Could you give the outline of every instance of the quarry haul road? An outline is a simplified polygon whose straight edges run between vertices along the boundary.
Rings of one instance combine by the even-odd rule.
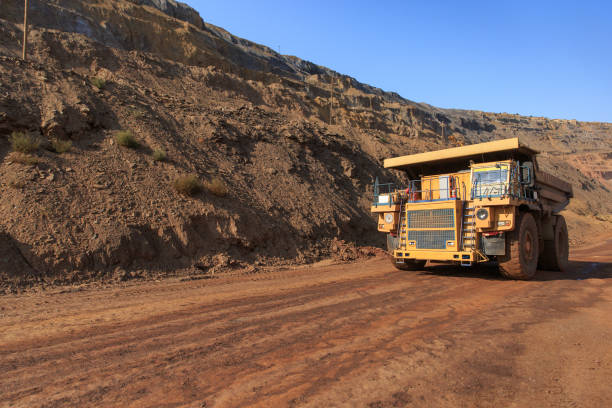
[[[612,240],[598,247],[576,253],[570,274],[540,272],[537,281],[523,282],[501,280],[492,270],[469,272],[447,267],[430,267],[421,272],[400,272],[380,257],[357,263],[310,267],[188,282],[168,280],[69,292],[61,291],[1,296],[0,306],[0,406],[13,407],[113,406],[208,407],[258,406],[269,407],[302,406],[427,407],[516,406],[599,407],[612,405]]]

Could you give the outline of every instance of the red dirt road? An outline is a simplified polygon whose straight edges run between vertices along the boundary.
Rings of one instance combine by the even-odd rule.
[[[612,240],[576,253],[571,274],[543,272],[532,282],[505,281],[492,270],[472,272],[441,266],[414,273],[396,271],[386,259],[376,258],[362,263],[321,266],[189,282],[170,280],[71,292],[62,291],[0,296],[0,407],[118,406],[203,407],[262,406],[431,407],[511,406],[600,407],[612,405]]]

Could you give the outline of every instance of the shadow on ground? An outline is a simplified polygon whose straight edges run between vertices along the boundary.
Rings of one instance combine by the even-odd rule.
[[[569,271],[565,272],[538,270],[535,277],[531,280],[538,281],[572,280],[596,279],[612,279],[612,263],[606,262],[570,261]],[[445,264],[437,264],[433,263],[428,265],[421,274],[441,276],[463,277],[474,279],[497,280],[508,280],[500,274],[497,264],[493,263],[487,263],[469,267],[463,267]]]

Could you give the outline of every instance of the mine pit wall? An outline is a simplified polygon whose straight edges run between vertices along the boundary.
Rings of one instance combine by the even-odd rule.
[[[611,130],[608,123],[589,123],[505,114],[494,114],[476,111],[447,110],[409,101],[394,93],[388,92],[360,83],[354,79],[295,57],[279,55],[269,48],[233,36],[220,28],[201,22],[201,18],[195,17],[193,9],[179,5],[179,10],[154,0],[131,0],[127,6],[125,1],[112,0],[80,1],[37,0],[32,2],[31,22],[34,29],[31,35],[36,36],[46,29],[66,31],[84,35],[101,44],[115,48],[153,53],[163,58],[193,66],[216,67],[225,73],[232,73],[246,80],[280,83],[292,91],[281,97],[264,98],[265,103],[291,109],[303,109],[303,114],[328,123],[344,124],[399,137],[419,138],[438,145],[473,143],[523,134],[528,144],[545,151],[551,147],[563,151],[573,144],[579,143],[592,148],[604,147],[607,141],[594,135]],[[18,2],[9,2],[3,9],[0,17],[12,22],[17,30],[22,21],[22,5]],[[329,116],[332,89],[335,108],[333,121]],[[250,88],[243,85],[233,90],[239,94]],[[592,140],[582,143],[575,138],[583,136]],[[69,59],[63,59],[64,68],[71,68]],[[166,44],[185,44],[183,48]],[[13,47],[16,56],[20,47]]]
[[[265,252],[280,259],[312,259],[327,252],[324,241],[337,237],[365,244],[378,244],[375,222],[368,219],[368,187],[375,179],[401,182],[401,176],[379,170],[381,158],[518,135],[528,144],[543,151],[552,171],[568,179],[579,191],[571,206],[583,220],[609,215],[610,192],[598,179],[587,177],[590,160],[570,165],[579,152],[609,148],[610,124],[529,118],[516,115],[440,109],[423,104],[417,104],[298,59],[275,55],[265,48],[244,42],[239,49],[231,45],[233,38],[210,26],[203,29],[184,25],[153,10],[134,7],[118,12],[111,1],[84,2],[76,0],[64,2],[33,0],[30,62],[24,64],[9,55],[18,56],[22,7],[18,2],[8,2],[0,12],[0,29],[3,75],[9,72],[11,83],[20,83],[39,90],[29,95],[14,89],[3,90],[9,98],[0,99],[0,153],[6,160],[9,148],[3,137],[15,130],[30,130],[49,138],[69,138],[84,150],[112,139],[112,130],[129,125],[150,144],[172,142],[213,141],[227,155],[244,155],[233,162],[236,166],[254,159],[241,147],[247,139],[268,137],[267,144],[276,145],[285,138],[303,147],[294,148],[297,165],[283,170],[262,165],[258,172],[288,172],[315,191],[325,184],[341,185],[341,192],[323,191],[321,201],[330,203],[325,217],[312,213],[303,219],[291,220],[297,213],[308,214],[309,209],[298,205],[269,219],[267,214],[287,207],[284,197],[260,204],[265,210],[255,212],[253,227],[257,232],[204,230],[199,225],[201,214],[186,214],[183,218],[159,225],[137,222],[108,236],[108,242],[86,238],[56,246],[44,240],[62,238],[60,233],[48,238],[32,237],[13,225],[4,225],[8,253],[14,254],[11,263],[38,276],[63,276],[65,271],[107,274],[115,268],[175,268],[200,262],[205,269],[227,261],[211,260],[211,254],[232,253],[241,262],[250,262]],[[291,114],[315,123],[329,123],[330,85],[332,81],[335,107],[332,129],[314,132],[244,123],[254,129],[253,135],[241,131],[232,136],[223,129],[227,112],[193,112],[194,107],[210,98],[238,101],[246,106],[259,106],[283,113],[274,120],[287,121]],[[91,75],[107,78],[113,93],[96,92],[87,81]],[[155,118],[155,123],[143,123],[123,101],[133,98],[137,106],[146,106],[145,118]],[[330,149],[334,155],[318,161],[333,163],[322,167],[301,164],[304,158],[315,157]],[[170,50],[158,43],[161,35],[169,43],[180,40],[187,48]],[[193,94],[185,95],[173,78],[185,78],[186,88],[194,88]],[[239,204],[245,208],[261,199],[251,196]],[[124,28],[133,22],[137,34],[131,38]],[[272,224],[274,229],[261,239],[258,234]],[[10,277],[18,267],[7,267],[3,273]],[[8,211],[3,218],[8,221],[17,216]],[[261,163],[274,162],[274,156],[262,158]],[[253,187],[243,183],[234,187],[245,190]],[[306,177],[301,174],[322,174],[321,178]],[[173,133],[178,129],[190,129],[183,135]],[[221,216],[221,225],[234,215]],[[156,29],[154,37],[148,37],[151,26]],[[211,116],[210,124],[196,126]],[[196,154],[185,157],[194,161]]]
[[[243,266],[258,261],[265,263],[307,262],[329,255],[329,242],[336,237],[367,245],[377,244],[378,234],[368,234],[376,227],[361,201],[368,200],[366,191],[375,176],[393,178],[391,174],[383,174],[375,159],[361,151],[356,143],[315,125],[300,123],[289,125],[282,115],[270,114],[260,109],[205,109],[198,115],[211,123],[204,126],[183,113],[185,102],[163,94],[163,88],[147,89],[117,74],[109,76],[109,91],[98,91],[89,84],[87,76],[74,71],[51,69],[33,62],[24,64],[13,58],[0,57],[0,71],[12,78],[11,83],[33,90],[33,94],[16,92],[10,100],[0,100],[0,111],[2,115],[0,149],[4,205],[1,209],[8,261],[0,266],[0,280],[11,282],[55,281],[60,282],[110,276],[118,269],[171,272],[178,268],[195,267],[204,272],[216,268]],[[215,200],[215,208],[194,214],[190,209],[177,209],[167,222],[149,222],[123,210],[136,207],[143,216],[170,205],[178,199],[171,189],[174,161],[179,165],[204,173],[208,168],[225,169],[223,175],[233,191],[240,191],[243,196]],[[32,168],[14,162],[6,136],[13,131],[33,132],[45,138],[68,138],[74,142],[74,152],[59,156],[42,149],[36,156],[40,163]],[[113,129],[133,128],[144,146],[166,145],[173,163],[156,165],[147,158],[146,149],[132,151],[113,145]],[[160,205],[148,206],[148,200],[133,206],[99,204],[108,196],[133,201],[142,199],[130,196],[134,181],[154,182],[155,191],[146,191],[147,184],[138,183],[146,198],[159,194],[159,187],[169,197]],[[133,106],[121,103],[128,96],[144,109],[134,118]],[[100,225],[109,210],[126,218]],[[10,177],[26,185],[17,189],[7,186]],[[193,201],[196,205],[216,199],[205,194]],[[231,178],[245,173],[251,178],[249,182]],[[84,226],[74,225],[73,209]],[[314,201],[323,212],[310,211]],[[183,134],[172,133],[172,126],[183,129]],[[167,110],[174,108],[181,112],[178,116]],[[156,123],[147,123],[152,116]]]
[[[211,273],[237,268],[247,268],[262,264],[286,264],[311,262],[330,254],[331,238],[317,237],[311,240],[300,231],[270,226],[270,220],[261,220],[255,213],[242,217],[231,215],[222,216],[215,214],[174,219],[172,225],[153,229],[147,225],[123,227],[104,236],[95,234],[88,250],[79,253],[78,247],[60,249],[56,247],[45,251],[18,240],[8,233],[0,233],[0,290],[37,283],[63,284],[91,279],[120,278],[131,271],[141,277],[173,274],[184,269],[189,273]],[[340,236],[348,234],[336,231]]]

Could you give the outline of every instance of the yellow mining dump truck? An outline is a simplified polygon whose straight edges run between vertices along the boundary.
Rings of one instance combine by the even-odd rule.
[[[538,268],[548,270],[565,270],[568,257],[568,234],[564,216],[557,214],[567,206],[573,194],[571,184],[538,169],[536,158],[538,152],[519,142],[518,138],[514,138],[387,159],[383,167],[405,171],[412,180],[401,186],[375,183],[372,210],[378,217],[378,230],[387,233],[387,244],[395,267],[404,270],[418,270],[428,261],[446,261],[468,266],[490,261],[497,261],[502,275],[514,279],[532,279]]]

